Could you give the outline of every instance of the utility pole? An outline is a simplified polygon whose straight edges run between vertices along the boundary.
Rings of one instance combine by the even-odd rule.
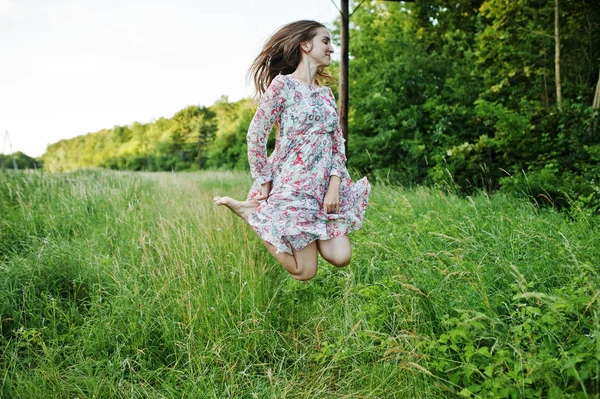
[[[349,56],[349,20],[350,16],[349,11],[349,0],[341,0],[341,6],[340,13],[341,17],[340,32],[340,50],[341,54],[340,58],[339,85],[339,102],[340,124],[345,142],[345,153],[348,157],[348,84],[349,70],[348,66]]]
[[[9,131],[5,131],[5,134],[3,138],[3,142],[2,157],[0,170],[1,169],[3,173],[5,169],[4,167],[5,157],[6,157],[5,152],[6,142],[8,142],[10,149],[11,155],[12,153],[13,168],[14,170],[18,170],[18,166],[15,159],[14,153],[12,149],[12,146],[8,132]]]
[[[556,100],[558,109],[562,111],[562,94],[561,85],[560,62],[560,46],[559,23],[559,0],[555,0],[555,68],[556,90]]]
[[[340,123],[345,143],[345,149],[348,157],[348,88],[349,70],[348,66],[349,56],[349,20],[352,15],[362,4],[366,0],[362,0],[354,10],[350,14],[349,7],[349,0],[341,0],[340,8],[334,3],[339,12],[341,17],[340,32],[340,55],[339,88],[339,109]],[[409,2],[413,2],[416,0],[383,0],[385,1],[400,2],[404,3]]]

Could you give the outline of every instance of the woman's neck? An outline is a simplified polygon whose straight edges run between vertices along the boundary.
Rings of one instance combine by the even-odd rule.
[[[317,70],[316,66],[310,64],[309,60],[302,59],[295,71],[292,74],[295,78],[311,86],[315,86],[315,78]]]

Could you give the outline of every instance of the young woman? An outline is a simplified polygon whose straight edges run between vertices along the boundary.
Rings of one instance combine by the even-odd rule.
[[[370,191],[370,185],[365,177],[353,184],[345,165],[344,141],[332,91],[321,83],[331,77],[323,69],[330,65],[333,51],[330,32],[321,23],[303,20],[291,23],[278,30],[267,42],[250,69],[258,92],[261,96],[258,107],[247,134],[248,156],[251,172],[255,181],[245,201],[237,201],[228,197],[214,197],[214,203],[226,206],[243,219],[254,229],[270,252],[296,280],[309,280],[317,273],[318,253],[330,263],[339,267],[348,266],[352,252],[348,233],[361,227]],[[267,159],[266,142],[274,123],[279,127],[274,150]]]

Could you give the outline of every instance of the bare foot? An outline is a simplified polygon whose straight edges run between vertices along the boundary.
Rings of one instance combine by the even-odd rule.
[[[257,208],[259,204],[257,200],[239,201],[235,200],[229,197],[220,197],[216,196],[213,200],[215,204],[220,205],[224,205],[233,211],[236,215],[240,217],[247,222],[248,220],[248,216]]]

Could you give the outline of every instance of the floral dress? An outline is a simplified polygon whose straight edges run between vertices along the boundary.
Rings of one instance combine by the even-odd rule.
[[[261,184],[272,181],[272,188],[268,199],[260,202],[259,207],[248,217],[249,224],[263,240],[275,246],[278,252],[292,253],[292,248],[299,251],[314,240],[325,240],[346,235],[350,232],[361,228],[369,197],[370,185],[366,177],[353,184],[345,167],[346,161],[343,138],[333,94],[328,87],[320,86],[312,87],[289,75],[277,75],[261,98],[256,113],[250,125],[247,136],[249,162],[252,176],[255,181],[248,195],[248,200],[261,196]],[[324,199],[332,174],[341,178],[339,213],[326,214],[323,210]],[[267,138],[276,120],[280,127],[273,152],[267,159],[266,148]]]

